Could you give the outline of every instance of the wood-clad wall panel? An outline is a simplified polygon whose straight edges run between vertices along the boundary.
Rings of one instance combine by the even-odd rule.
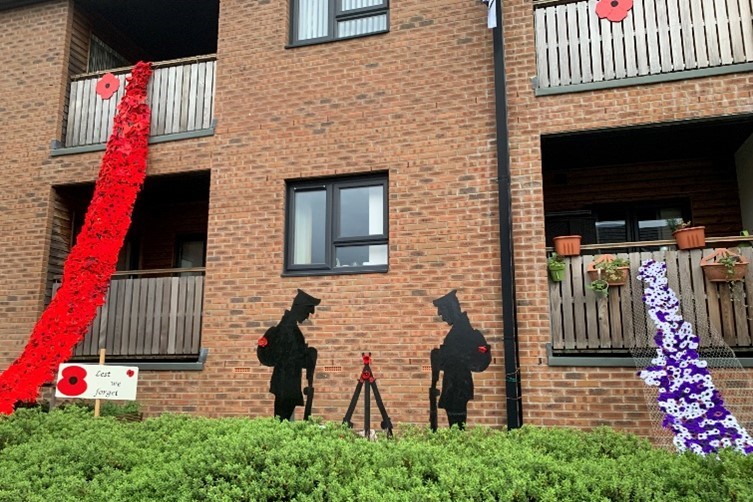
[[[690,202],[693,224],[706,225],[707,236],[721,236],[738,235],[742,227],[735,166],[731,159],[727,161],[700,159],[636,164],[631,165],[544,171],[545,213],[590,209],[596,205],[686,198]]]

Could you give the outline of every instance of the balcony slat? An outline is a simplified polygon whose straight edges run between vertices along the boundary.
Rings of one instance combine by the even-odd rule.
[[[623,34],[623,24],[619,23],[613,23],[612,28],[613,44],[614,50],[615,78],[625,78],[626,74],[625,49],[625,42]]]
[[[681,31],[680,10],[679,12],[678,0],[667,0],[667,20],[669,27],[669,43],[671,52],[672,64],[672,70],[677,71],[684,70],[686,66],[684,61],[683,40]],[[688,0],[680,0],[680,3],[686,4]]]
[[[170,294],[169,325],[168,334],[167,354],[175,354],[177,330],[178,303],[179,285],[179,278],[173,277],[170,282]]]
[[[736,0],[715,0],[715,9],[717,21],[717,28],[719,39],[721,63],[724,64],[733,64],[729,20],[727,10],[727,3],[736,3]]]
[[[194,298],[194,311],[193,324],[191,332],[192,333],[190,349],[191,353],[199,353],[200,347],[200,337],[203,312],[203,293],[204,281],[202,276],[195,276],[196,288]]]
[[[179,112],[180,116],[179,121],[176,122],[178,131],[188,131],[188,115],[190,95],[191,95],[190,83],[191,67],[181,67],[181,75],[182,79],[181,84],[180,105],[181,104]]]
[[[581,65],[582,77],[582,82],[591,82],[593,78],[591,67],[590,43],[588,35],[588,14],[587,3],[583,2],[575,4],[577,9],[578,29],[580,34],[579,39],[579,57]]]
[[[634,25],[634,16],[629,16],[623,21],[624,31],[624,42],[626,73],[626,77],[634,77],[638,75],[636,51],[636,41]]]
[[[632,16],[635,28],[636,53],[638,70],[638,75],[643,76],[649,74],[647,35],[645,19],[643,8],[643,3],[639,0],[634,2],[633,15]]]
[[[745,48],[745,62],[753,62],[753,22],[747,22],[753,19],[753,0],[740,0],[740,7],[741,23],[743,35],[743,44]]]
[[[743,338],[741,335],[741,343],[746,343],[748,346],[753,345],[753,300],[750,299],[753,298],[753,265],[749,265],[748,268],[745,279],[745,291],[747,300],[744,304],[744,313],[748,329],[747,333]],[[753,247],[741,248],[741,254],[753,264]]]
[[[582,82],[579,53],[579,48],[580,44],[577,23],[577,14],[576,5],[572,3],[566,5],[567,26],[569,45],[568,43],[571,83],[578,84]]]
[[[682,38],[683,50],[685,69],[693,69],[697,67],[692,25],[693,26],[691,11],[690,0],[681,0],[679,3],[680,26]]]
[[[215,75],[215,70],[216,68],[214,64],[206,64],[206,91],[203,95],[204,99],[204,112],[202,126],[205,129],[210,127],[214,111],[214,99],[216,82]]]
[[[589,28],[588,37],[591,43],[591,67],[593,75],[593,81],[597,82],[604,80],[603,73],[603,68],[601,48],[601,36],[599,28],[599,21],[597,17],[594,13],[594,10],[598,0],[588,0],[588,14]]]
[[[567,276],[562,282],[549,281],[550,317],[553,349],[560,350],[564,348],[564,329],[562,317],[563,307],[563,299],[562,284],[570,280]]]
[[[605,19],[601,19],[600,24],[602,46],[601,48],[602,52],[604,75],[604,80],[613,80],[615,77],[615,70],[612,39],[612,23]]]
[[[672,56],[672,50],[670,45],[668,9],[667,0],[656,0],[655,8],[656,12],[657,28],[660,51],[661,71],[666,73],[673,71]]]
[[[716,15],[714,7],[714,0],[703,0],[704,28],[709,59],[710,66],[719,66],[721,62],[719,39],[717,31],[717,24]]]
[[[741,63],[745,61],[745,55],[743,41],[743,36],[741,26],[740,10],[739,9],[738,1],[728,1],[728,13],[729,31],[733,63]]]
[[[161,315],[160,319],[159,344],[159,354],[168,354],[170,322],[170,309],[172,293],[172,280],[163,282],[163,293],[162,300],[160,304]]]
[[[550,70],[549,75],[551,85],[555,87],[561,85],[560,84],[557,49],[558,40],[557,35],[557,28],[556,7],[552,6],[545,9],[546,15],[547,48],[547,52],[546,56]]]

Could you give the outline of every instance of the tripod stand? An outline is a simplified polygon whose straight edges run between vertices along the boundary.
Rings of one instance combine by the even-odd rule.
[[[381,427],[386,433],[388,438],[392,438],[392,423],[383,404],[376,382],[376,380],[370,367],[371,359],[371,353],[366,354],[362,353],[362,357],[364,365],[355,390],[345,416],[342,422],[353,429],[353,424],[351,420],[353,414],[361,391],[365,383],[364,406],[364,436],[368,438],[370,433],[370,414],[371,410],[370,397],[370,392],[373,386],[374,397],[382,418]]]

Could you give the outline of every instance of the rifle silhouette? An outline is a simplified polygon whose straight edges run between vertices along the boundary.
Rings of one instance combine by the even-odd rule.
[[[440,349],[432,349],[431,354],[430,352],[432,377],[431,386],[429,389],[430,417],[430,426],[432,431],[436,432],[438,428],[438,408],[437,401],[440,393],[437,387],[440,369]]]
[[[317,350],[312,347],[307,347],[306,354],[306,378],[309,385],[302,391],[306,396],[306,400],[303,418],[305,420],[309,419],[312,409],[312,405],[315,391],[313,383],[317,357]]]

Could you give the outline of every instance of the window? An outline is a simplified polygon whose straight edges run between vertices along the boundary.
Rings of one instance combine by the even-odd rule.
[[[174,264],[174,268],[199,268],[205,266],[206,248],[206,235],[191,235],[189,236],[180,236],[176,238],[176,250]],[[201,275],[201,272],[184,272],[180,276],[188,276]]]
[[[378,176],[292,183],[288,184],[286,272],[311,274],[322,273],[347,273],[377,271],[387,271],[388,261],[387,176]]]
[[[291,0],[291,45],[300,45],[388,32],[388,0]]]

